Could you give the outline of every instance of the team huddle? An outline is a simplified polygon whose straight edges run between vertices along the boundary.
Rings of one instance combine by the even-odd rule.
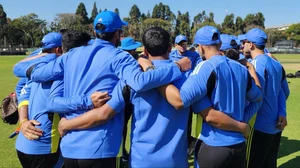
[[[129,25],[113,12],[107,10],[98,14],[94,21],[94,32],[96,39],[92,39],[88,34],[72,30],[64,30],[47,34],[42,40],[43,47],[15,65],[13,71],[20,80],[16,87],[18,102],[20,132],[16,140],[17,155],[23,167],[63,167],[67,168],[120,167],[120,163],[126,163],[130,167],[188,167],[188,135],[190,130],[192,113],[199,116],[197,121],[202,127],[193,149],[195,167],[206,168],[226,167],[231,168],[273,168],[277,167],[277,156],[280,144],[281,133],[287,124],[286,115],[286,101],[289,95],[289,90],[283,67],[265,48],[267,34],[259,28],[253,28],[246,33],[237,37],[220,33],[216,27],[204,26],[195,33],[193,45],[187,50],[187,37],[179,34],[175,40],[175,50],[172,50],[170,34],[161,27],[152,27],[144,31],[141,44],[130,37],[124,38],[119,46],[123,26]],[[126,157],[125,140],[130,116],[131,118],[130,145],[129,158]],[[143,44],[144,48],[142,54],[138,55],[135,50]],[[123,162],[119,159],[123,158],[129,162]]]

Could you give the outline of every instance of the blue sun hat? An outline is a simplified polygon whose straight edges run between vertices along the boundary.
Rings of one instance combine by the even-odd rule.
[[[121,44],[120,48],[123,50],[127,50],[127,51],[129,50],[133,50],[138,48],[142,46],[142,45],[141,43],[136,41],[131,37],[128,37],[124,38],[122,41],[121,39]]]

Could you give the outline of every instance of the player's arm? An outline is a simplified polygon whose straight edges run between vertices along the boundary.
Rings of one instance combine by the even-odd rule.
[[[93,104],[92,99],[96,99],[95,102],[100,99],[103,101],[109,99],[107,92],[103,94],[98,92],[92,94],[91,97],[87,95],[73,96],[69,97],[65,97],[63,96],[64,90],[64,84],[63,80],[56,80],[58,81],[54,81],[51,87],[50,94],[47,100],[47,111],[50,111],[58,113],[63,113],[75,111],[80,110],[86,110],[93,109],[95,105],[95,107],[99,107],[101,106],[97,104]]]
[[[175,109],[179,109],[188,107],[193,103],[199,100],[207,94],[207,83],[209,78],[213,77],[213,73],[212,69],[208,66],[204,65],[204,61],[197,66],[190,77],[185,81],[180,90],[178,90],[175,86],[171,84],[159,87],[159,89],[158,89],[160,93]],[[199,73],[199,71],[203,71],[208,73]]]
[[[40,125],[40,123],[38,121],[34,120],[28,120],[28,111],[29,99],[31,88],[31,82],[29,81],[27,81],[26,85],[23,87],[20,95],[19,98],[18,108],[19,120],[20,126],[19,124],[20,130],[26,138],[30,140],[37,139],[41,136],[43,131],[40,129],[35,127],[36,125]]]
[[[56,57],[56,55],[54,54],[49,54],[45,55],[37,55],[40,56],[36,58],[36,56],[28,58],[25,58],[29,60],[21,61],[16,64],[15,65],[13,69],[13,73],[18,77],[28,77],[28,75],[27,73],[30,68],[36,64],[40,62],[48,62],[55,59]]]
[[[32,66],[28,69],[26,73],[28,77],[29,78],[33,81],[39,83],[40,83],[53,80],[60,80],[63,78],[64,70],[64,63],[66,60],[68,56],[68,53],[64,54],[65,55],[60,56],[53,60],[53,58],[49,63],[49,60],[43,60],[36,64]]]
[[[114,116],[119,113],[123,111],[125,104],[122,93],[122,89],[125,85],[123,83],[119,82],[115,88],[112,94],[112,99],[110,100],[100,108],[96,108],[87,112],[80,116],[69,120],[65,119],[62,119],[59,124],[59,130],[61,135],[64,135],[67,131],[71,130],[75,130],[86,129],[100,125],[105,123],[111,119]]]
[[[202,99],[196,102],[192,105],[193,111],[201,116],[203,120],[212,126],[216,128],[228,131],[239,132],[243,134],[246,138],[249,134],[250,129],[248,124],[235,120],[229,116],[222,112],[217,110],[213,109],[211,102],[206,95]]]
[[[40,53],[40,54],[33,56],[25,58],[18,62],[18,63],[23,62],[24,62],[35,59],[42,57],[48,54],[46,53]]]
[[[282,68],[282,80],[281,87],[285,95],[286,99],[287,100],[290,94],[290,92],[288,84],[286,77],[286,73],[283,67]]]
[[[283,90],[281,89],[280,93],[279,91],[278,102],[278,118],[276,127],[280,130],[282,130],[287,126],[287,122],[286,115],[287,115],[286,110],[286,96]]]
[[[125,56],[118,56],[114,62],[114,66],[115,72],[119,79],[128,85],[134,90],[138,92],[143,91],[149,90],[169,83],[178,79],[182,76],[179,66],[180,66],[182,70],[186,71],[186,70],[190,69],[190,62],[188,58],[184,59],[185,60],[178,61],[179,67],[176,63],[173,63],[168,66],[160,68],[145,72],[142,72],[137,62],[132,56],[123,54]],[[147,60],[144,58],[139,58],[138,60],[144,70],[151,65],[152,65],[151,61]]]

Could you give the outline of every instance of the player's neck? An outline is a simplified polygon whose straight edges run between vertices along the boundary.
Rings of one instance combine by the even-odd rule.
[[[254,59],[258,56],[264,54],[264,51],[262,50],[258,50],[256,49],[251,51],[251,55],[252,59]]]
[[[169,60],[169,54],[163,54],[165,55],[157,56],[153,56],[149,55],[149,59],[152,60]]]

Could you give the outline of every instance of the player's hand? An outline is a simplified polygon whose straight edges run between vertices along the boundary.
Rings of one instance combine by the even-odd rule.
[[[66,133],[68,131],[65,126],[65,125],[67,121],[67,119],[63,117],[64,118],[61,118],[60,122],[59,120],[58,129],[59,133],[62,138]]]
[[[36,125],[40,125],[40,123],[35,120],[28,120],[30,121],[26,121],[23,123],[22,124],[20,129],[23,134],[26,138],[30,140],[34,140],[39,139],[40,135],[41,137],[43,132],[41,129],[35,127]]]
[[[180,67],[179,67],[182,72],[183,72],[187,71],[191,69],[191,62],[189,58],[185,57],[181,59],[177,61],[177,62]]]
[[[110,98],[108,94],[108,92],[101,92],[95,91],[97,92],[92,93],[90,97],[93,103],[94,107],[94,108],[98,108],[104,105]]]
[[[138,60],[139,65],[142,67],[143,71],[145,71],[147,67],[152,66],[153,65],[151,61],[150,60],[143,57],[139,57]]]
[[[243,135],[245,138],[249,138],[248,137],[250,133],[251,128],[249,124],[246,123],[242,123],[245,124],[245,128],[243,132]]]
[[[277,129],[281,130],[285,130],[284,129],[287,125],[287,121],[285,117],[281,116],[280,117],[279,115],[278,120],[276,125]]]

